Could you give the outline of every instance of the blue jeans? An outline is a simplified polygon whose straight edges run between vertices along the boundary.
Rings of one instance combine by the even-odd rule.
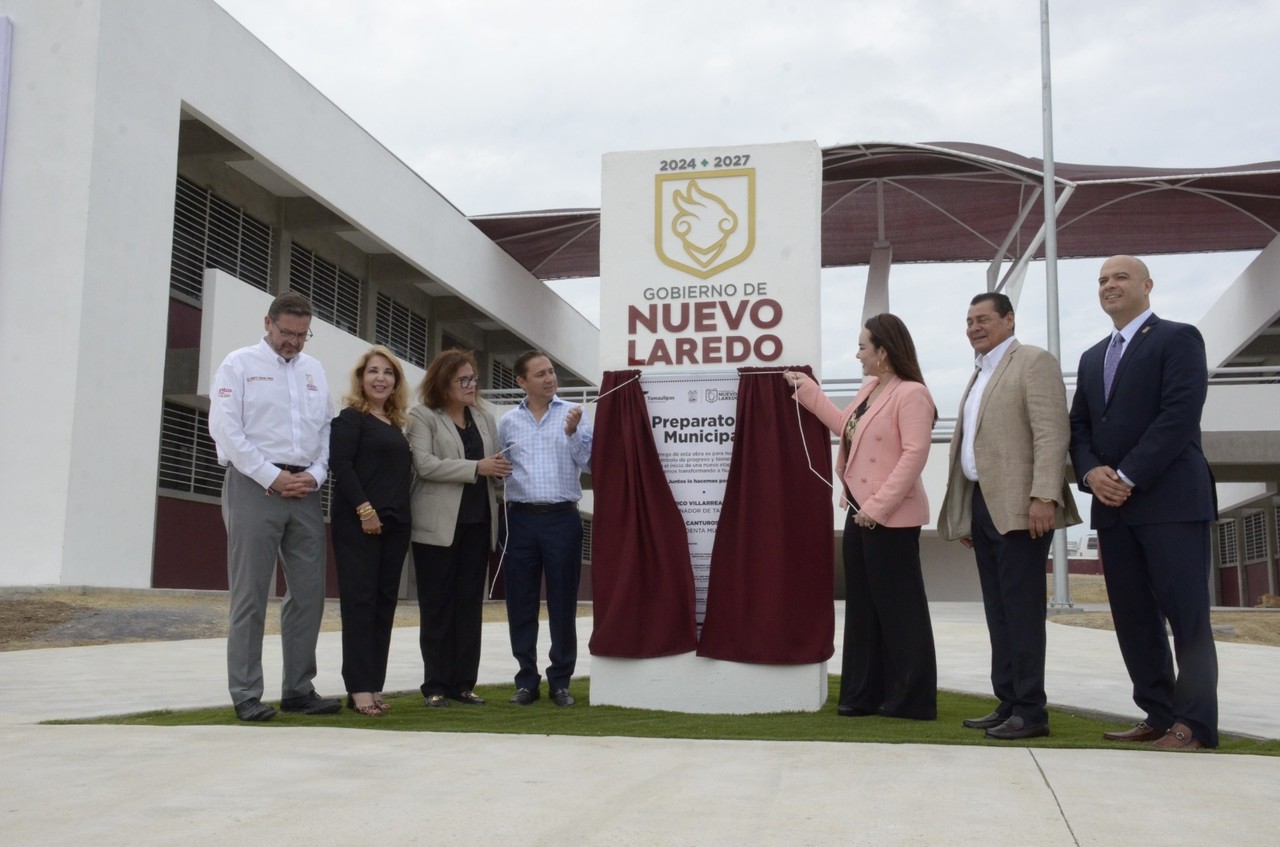
[[[537,666],[540,585],[545,577],[551,647],[546,675],[552,690],[567,688],[576,665],[577,648],[576,607],[581,565],[582,528],[581,519],[576,509],[547,513],[534,513],[520,510],[512,503],[507,514],[507,547],[503,566],[510,639],[513,655],[519,666],[515,679],[516,687],[537,691],[541,679]]]

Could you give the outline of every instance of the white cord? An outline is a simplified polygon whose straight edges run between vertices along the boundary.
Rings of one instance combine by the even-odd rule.
[[[500,558],[487,594],[488,599],[492,600],[498,577],[501,572],[509,542],[510,527],[509,522],[509,503],[505,496],[505,480],[504,483],[503,512],[503,526],[506,531],[501,547]],[[640,374],[626,381],[597,396],[594,400],[587,401],[581,405],[598,404],[600,400],[627,385],[640,379]],[[499,455],[508,451],[521,442],[533,438],[541,433],[535,432],[528,436],[513,442],[498,452]]]

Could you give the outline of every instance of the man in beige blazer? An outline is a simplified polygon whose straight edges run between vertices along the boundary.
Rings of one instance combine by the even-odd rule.
[[[1062,373],[1057,360],[1045,350],[1020,344],[1014,336],[1014,312],[1008,296],[990,291],[973,297],[966,321],[967,335],[976,354],[976,367],[963,398],[951,444],[948,483],[938,523],[939,535],[975,550],[992,652],[991,679],[999,705],[989,715],[964,721],[964,726],[986,730],[986,737],[1008,740],[1049,736],[1044,685],[1045,643],[1045,571],[1053,530],[1081,522],[1064,475],[1070,431]]]

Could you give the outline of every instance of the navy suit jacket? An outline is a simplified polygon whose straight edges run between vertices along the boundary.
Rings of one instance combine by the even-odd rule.
[[[1076,390],[1070,414],[1071,428],[1070,456],[1081,491],[1090,492],[1083,476],[1101,464],[1116,468],[1135,485],[1132,494],[1120,508],[1110,507],[1093,497],[1091,524],[1095,529],[1112,527],[1120,523],[1131,525],[1213,520],[1217,517],[1213,480],[1201,446],[1200,417],[1207,393],[1207,367],[1203,338],[1194,326],[1161,319],[1152,314],[1138,331],[1120,360],[1109,401],[1104,400],[1103,366],[1110,335],[1083,353],[1079,364]]]

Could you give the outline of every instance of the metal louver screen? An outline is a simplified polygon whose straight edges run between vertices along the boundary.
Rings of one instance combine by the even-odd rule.
[[[159,488],[215,497],[220,497],[225,470],[218,464],[215,445],[208,431],[208,414],[202,411],[166,401],[163,406],[163,412],[158,480]]]
[[[515,379],[515,372],[511,367],[500,361],[493,359],[491,366],[491,379],[490,388],[498,390],[514,390],[519,387]]]
[[[377,298],[375,320],[375,342],[386,346],[402,359],[421,367],[426,367],[427,339],[427,319],[380,292]]]
[[[268,289],[272,236],[269,226],[183,177],[178,177],[175,201],[174,229],[171,262],[171,289],[198,301],[202,299],[203,272],[208,268],[218,268],[264,291]]]
[[[583,564],[590,564],[592,560],[591,554],[592,540],[592,520],[583,518],[582,522],[583,530],[581,554]]]
[[[353,335],[358,335],[361,309],[361,281],[304,248],[293,244],[290,256],[290,289],[306,296],[311,301],[315,316],[334,325]]]
[[[321,505],[324,518],[327,520],[330,518],[333,486],[333,477],[331,475],[326,477],[325,483],[320,488]]]
[[[1266,539],[1265,512],[1256,512],[1244,516],[1244,532],[1245,562],[1258,562],[1266,559]]]
[[[1217,525],[1217,542],[1220,566],[1234,566],[1239,564],[1239,550],[1237,538],[1236,521],[1228,520]]]

